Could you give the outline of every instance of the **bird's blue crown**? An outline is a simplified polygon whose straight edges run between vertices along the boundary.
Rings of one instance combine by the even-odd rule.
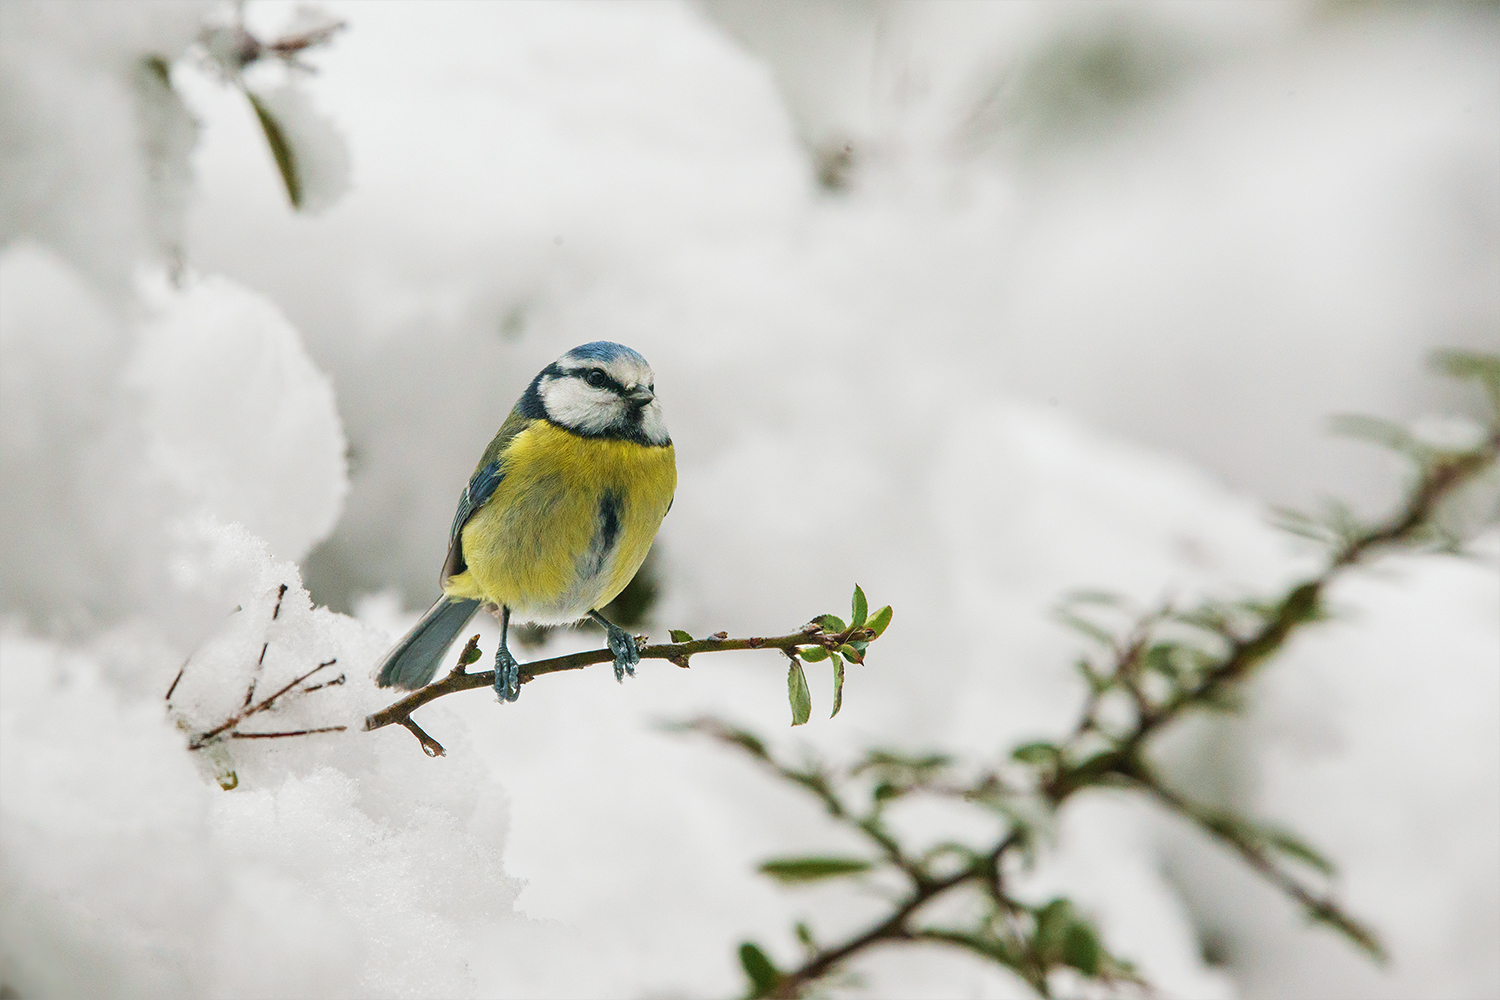
[[[576,360],[607,362],[624,357],[631,358],[645,365],[646,361],[639,353],[628,347],[617,343],[605,341],[595,341],[574,348],[565,354],[563,358]]]

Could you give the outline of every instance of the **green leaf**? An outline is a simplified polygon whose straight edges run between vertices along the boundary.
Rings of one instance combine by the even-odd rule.
[[[1337,435],[1362,439],[1398,452],[1411,452],[1418,446],[1409,430],[1400,424],[1369,416],[1344,414],[1335,416],[1330,420],[1332,432]]]
[[[1289,831],[1273,827],[1262,827],[1261,832],[1269,844],[1282,853],[1301,862],[1330,877],[1336,874],[1336,868],[1331,861]]]
[[[795,935],[810,957],[816,955],[819,950],[809,925],[802,921],[798,921],[794,927]]]
[[[683,643],[692,642],[693,638],[687,631],[675,629],[671,629],[669,634],[673,643]]]
[[[1169,643],[1159,643],[1151,646],[1145,653],[1142,660],[1143,665],[1146,670],[1154,671],[1168,678],[1176,678],[1180,673],[1176,660],[1176,645]]]
[[[1290,592],[1282,603],[1280,611],[1291,621],[1298,623],[1312,622],[1320,619],[1322,612],[1320,607],[1321,585],[1315,581],[1310,581],[1299,586]]]
[[[1101,750],[1086,758],[1069,769],[1072,775],[1079,780],[1094,784],[1116,783],[1119,779],[1128,777],[1131,758],[1122,755],[1117,748]]]
[[[292,208],[301,208],[301,189],[295,163],[295,153],[274,117],[254,92],[244,90],[260,123],[283,181]]]
[[[876,638],[880,637],[889,625],[893,614],[891,606],[887,605],[878,610],[865,622],[865,626],[873,631]]]
[[[1500,355],[1494,354],[1456,350],[1439,350],[1432,355],[1431,364],[1437,370],[1455,379],[1479,381],[1489,396],[1496,417],[1500,419]]]
[[[1108,689],[1111,685],[1110,679],[1100,674],[1088,659],[1081,657],[1074,661],[1074,667],[1083,678],[1089,686],[1091,691],[1098,694]]]
[[[1127,600],[1123,595],[1110,591],[1082,589],[1069,592],[1064,597],[1064,602],[1068,604],[1096,604],[1108,606],[1120,606],[1126,604]]]
[[[166,59],[158,55],[149,55],[143,58],[142,63],[145,68],[157,82],[169,89],[171,88],[170,66]]]
[[[458,663],[459,667],[465,667],[479,660],[481,655],[477,642],[479,636],[476,634],[462,650]]]
[[[777,859],[766,861],[759,866],[759,871],[784,883],[805,883],[825,879],[866,873],[874,866],[871,862],[860,858],[821,856]]]
[[[846,627],[842,619],[830,614],[825,614],[816,619],[821,625],[825,632],[832,633],[839,633],[844,631]]]
[[[1055,744],[1045,741],[1035,741],[1016,747],[1012,752],[1011,757],[1019,762],[1037,765],[1055,762],[1060,756],[1061,751]]]
[[[752,999],[772,996],[781,977],[780,973],[761,948],[752,942],[747,941],[740,945],[739,954],[741,965],[749,980],[750,989],[747,996]]]
[[[874,769],[897,769],[921,772],[935,771],[946,767],[953,763],[953,759],[950,755],[941,753],[931,753],[918,755],[902,753],[898,751],[878,749],[867,751],[864,759],[852,769],[851,774],[857,774]]]
[[[798,652],[802,659],[807,662],[818,662],[828,658],[829,654],[828,650],[821,646],[816,645],[807,647],[800,648]]]
[[[680,722],[664,722],[659,727],[667,732],[695,732],[728,744],[736,746],[760,759],[769,760],[770,754],[764,743],[752,733],[732,727],[716,719],[709,717],[702,717],[697,719]]]
[[[1320,923],[1333,929],[1366,952],[1375,961],[1383,965],[1387,962],[1389,957],[1380,941],[1372,930],[1349,917],[1330,904],[1316,902],[1304,908],[1304,913],[1313,923]]]
[[[1271,508],[1271,525],[1279,530],[1325,544],[1330,540],[1330,532],[1328,528],[1313,517],[1289,507],[1275,506]]]
[[[810,694],[801,662],[794,660],[790,663],[787,680],[789,701],[792,713],[792,726],[806,724],[810,718],[811,706]]]
[[[1204,810],[1197,813],[1197,820],[1209,831],[1232,841],[1242,842],[1252,846],[1257,846],[1261,838],[1256,830],[1242,819],[1232,813]]]
[[[1210,711],[1231,714],[1241,713],[1245,707],[1244,697],[1240,692],[1228,687],[1215,687],[1202,695],[1196,704],[1200,707]]]
[[[1067,926],[1063,936],[1062,947],[1062,962],[1090,976],[1097,975],[1100,965],[1101,949],[1093,928],[1085,922],[1075,919]]]
[[[864,625],[867,617],[868,609],[866,596],[858,584],[856,583],[852,600],[852,612],[851,627],[858,627]]]
[[[1094,640],[1102,645],[1113,647],[1114,639],[1112,634],[1102,627],[1066,609],[1060,609],[1054,612],[1055,618],[1066,626]]]
[[[863,663],[863,656],[860,651],[849,644],[845,643],[838,648],[837,652],[850,662]]]
[[[842,704],[842,698],[845,670],[843,661],[837,657],[833,657],[833,705],[830,718],[835,717],[840,711]]]
[[[1035,913],[1036,926],[1032,941],[1033,950],[1045,961],[1050,961],[1059,951],[1069,926],[1073,921],[1072,904],[1065,898],[1055,898]]]

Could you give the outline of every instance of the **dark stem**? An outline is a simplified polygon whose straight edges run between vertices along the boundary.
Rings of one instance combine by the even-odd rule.
[[[252,703],[263,668],[263,664],[269,645],[268,640],[264,643],[246,691],[242,707],[248,708]],[[276,621],[279,616],[280,606],[289,587],[285,584],[280,584],[278,592],[270,622]]]
[[[1219,824],[1206,822],[1204,811],[1161,784],[1151,775],[1136,781],[1136,786],[1170,810],[1190,820],[1236,852],[1244,862],[1284,894],[1301,904],[1309,915],[1333,925],[1379,960],[1384,961],[1387,956],[1382,946],[1371,931],[1345,914],[1334,899],[1327,896],[1319,896],[1274,862],[1263,848]]]
[[[323,727],[300,730],[264,733],[245,733],[236,731],[229,734],[227,738],[234,739],[265,739],[291,737],[331,732],[341,732],[347,730],[347,726],[339,725],[337,726]]]
[[[244,709],[213,729],[192,737],[189,742],[189,750],[203,749],[227,731],[231,730],[248,717],[271,708],[280,697],[318,672],[336,663],[338,659],[334,658],[320,664],[296,678],[266,698]]]
[[[908,919],[930,900],[974,877],[972,870],[965,869],[945,878],[916,887],[891,916],[837,947],[821,951],[801,967],[784,975],[778,982],[776,991],[770,995],[776,998],[794,998],[800,995],[802,987],[824,976],[840,963],[857,953],[882,942],[912,940],[916,934],[907,926]]]
[[[1500,429],[1495,429],[1482,448],[1428,467],[1403,508],[1384,523],[1348,540],[1333,553],[1322,573],[1291,588],[1254,633],[1244,638],[1228,634],[1229,648],[1220,661],[1197,679],[1157,702],[1150,699],[1138,678],[1152,628],[1166,616],[1164,612],[1144,619],[1123,644],[1113,644],[1113,675],[1102,677],[1122,687],[1136,710],[1131,731],[1112,739],[1112,746],[1073,765],[1065,761],[1080,754],[1083,738],[1102,732],[1097,717],[1102,687],[1093,685],[1054,772],[1042,781],[1042,790],[1056,810],[1077,791],[1109,784],[1134,788],[1203,829],[1236,852],[1245,863],[1314,918],[1332,925],[1379,960],[1385,954],[1372,932],[1344,913],[1333,899],[1306,886],[1275,861],[1266,848],[1165,787],[1142,757],[1147,740],[1188,710],[1245,681],[1262,664],[1281,650],[1295,630],[1316,620],[1322,594],[1338,576],[1382,548],[1415,542],[1444,497],[1495,460],[1500,450]],[[913,888],[891,915],[839,945],[817,951],[801,967],[781,975],[771,996],[793,998],[855,955],[886,943],[931,941],[965,949],[1010,966],[1044,996],[1050,995],[1046,967],[1030,957],[999,959],[986,941],[960,931],[910,926],[910,918],[932,898],[972,880],[983,886],[1003,912],[1016,912],[1017,903],[1004,892],[1002,865],[1005,855],[1022,841],[1015,828],[982,860],[939,880],[906,859],[898,843],[879,825],[878,812],[859,819],[849,814],[827,782],[811,772],[795,771],[752,749],[765,766],[818,794],[838,821],[862,831],[910,881]],[[713,726],[698,727],[714,735]]]
[[[424,731],[415,721],[408,717],[401,720],[401,724],[418,740],[426,754],[430,757],[446,756],[446,751],[441,744]]]
[[[774,649],[791,652],[801,647],[820,646],[833,650],[851,640],[873,638],[873,631],[852,627],[836,634],[804,631],[772,638],[752,637],[739,639],[711,638],[679,643],[644,646],[640,650],[641,659],[662,659],[685,667],[691,655],[739,650]],[[454,670],[442,679],[411,693],[384,709],[367,717],[363,729],[371,731],[395,724],[404,724],[413,711],[441,697],[470,689],[493,687],[494,670],[469,673]],[[606,648],[562,655],[521,665],[521,683],[525,684],[543,675],[582,668],[597,663],[613,662],[613,653]]]

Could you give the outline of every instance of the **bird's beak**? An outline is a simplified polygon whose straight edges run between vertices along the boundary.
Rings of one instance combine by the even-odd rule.
[[[653,401],[655,397],[653,392],[643,387],[638,387],[629,393],[628,398],[631,402],[638,406],[643,407]]]

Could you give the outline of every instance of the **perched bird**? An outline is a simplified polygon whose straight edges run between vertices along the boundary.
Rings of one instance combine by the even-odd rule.
[[[502,701],[514,702],[520,693],[520,667],[506,646],[510,620],[559,625],[590,617],[605,628],[618,681],[640,661],[635,638],[599,614],[636,574],[673,499],[676,485],[675,454],[655,393],[653,373],[643,356],[622,345],[600,341],[576,347],[542,370],[521,397],[486,450],[459,501],[441,577],[442,596],[379,663],[378,686],[414,689],[429,683],[449,646],[480,606],[499,611],[501,638],[495,661],[495,690]]]

